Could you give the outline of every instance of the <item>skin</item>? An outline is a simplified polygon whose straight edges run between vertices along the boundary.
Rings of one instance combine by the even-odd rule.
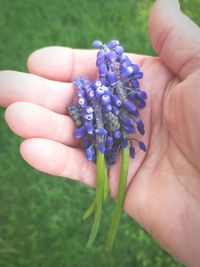
[[[141,82],[141,87],[148,92],[148,106],[141,112],[146,128],[144,140],[148,148],[147,154],[137,150],[136,159],[130,161],[127,189],[124,207],[125,211],[142,225],[168,251],[187,266],[195,267],[200,265],[200,142],[200,38],[200,29],[181,12],[177,0],[157,0],[153,6],[149,21],[149,29],[151,42],[158,56],[152,57],[130,54],[133,61],[141,66],[145,75]],[[66,114],[66,106],[74,100],[75,94],[71,82],[75,76],[88,75],[91,79],[96,77],[95,63],[96,51],[70,49],[62,47],[51,47],[38,50],[31,55],[28,60],[28,67],[30,74],[11,71],[0,71],[0,105],[6,107],[5,118],[10,128],[17,134],[24,138],[20,148],[22,156],[30,165],[39,170],[50,174],[66,177],[80,181],[94,187],[95,183],[95,165],[87,161],[79,143],[73,137],[73,122]],[[110,171],[110,188],[111,196],[115,197],[117,188],[120,163],[120,155],[118,162]]]

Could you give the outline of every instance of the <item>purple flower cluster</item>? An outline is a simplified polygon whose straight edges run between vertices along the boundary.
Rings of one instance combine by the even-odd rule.
[[[140,117],[139,110],[145,107],[147,96],[146,92],[140,89],[139,81],[143,76],[139,66],[133,63],[128,56],[124,54],[124,49],[117,40],[112,40],[104,45],[101,41],[97,40],[93,42],[93,46],[99,48],[97,55],[96,65],[100,76],[97,80],[91,81],[86,77],[79,77],[74,80],[74,85],[77,89],[78,104],[73,104],[68,106],[69,113],[74,120],[77,127],[74,132],[75,138],[83,138],[83,146],[88,160],[96,161],[97,150],[104,154],[108,165],[115,164],[117,152],[121,149],[130,145],[130,153],[131,157],[135,158],[135,151],[134,144],[138,145],[141,150],[146,151],[146,145],[142,142],[133,137],[137,132],[143,135],[145,134],[144,125]]]

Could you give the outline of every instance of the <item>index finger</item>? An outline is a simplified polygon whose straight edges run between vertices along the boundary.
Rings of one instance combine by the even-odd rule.
[[[15,102],[23,102],[21,101],[31,102],[45,107],[58,113],[66,114],[66,106],[74,100],[75,95],[75,91],[71,83],[70,83],[75,77],[85,75],[92,79],[97,77],[97,69],[95,65],[96,55],[97,51],[93,50],[83,50],[60,47],[47,47],[34,52],[28,59],[28,67],[31,74],[23,73],[12,71],[0,71],[0,105],[5,107]],[[152,57],[130,54],[130,58],[136,63],[140,65],[147,59]]]
[[[85,75],[92,79],[97,78],[97,73],[96,60],[97,50],[89,50],[75,49],[64,47],[60,47],[56,46],[54,47],[50,47],[42,48],[36,51],[31,54],[28,60],[28,68],[30,73],[38,75],[49,79],[66,82],[72,82],[75,77]],[[144,59],[148,58],[148,56],[137,55],[135,54],[129,54],[130,58],[137,64],[141,65]]]

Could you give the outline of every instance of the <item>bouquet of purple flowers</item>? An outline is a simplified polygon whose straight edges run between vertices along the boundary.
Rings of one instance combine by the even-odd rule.
[[[143,135],[145,134],[144,124],[141,120],[139,110],[145,108],[147,96],[146,92],[140,89],[139,80],[143,77],[143,73],[138,65],[134,64],[124,52],[124,48],[120,44],[118,40],[112,40],[104,45],[101,41],[97,40],[93,42],[93,46],[100,49],[97,54],[96,64],[99,75],[98,79],[91,81],[86,77],[79,77],[74,80],[74,84],[77,93],[78,103],[69,105],[68,110],[70,115],[76,124],[76,128],[74,132],[75,137],[83,139],[83,146],[87,159],[96,163],[96,196],[94,201],[83,216],[84,220],[94,213],[94,221],[87,245],[89,249],[92,245],[98,232],[101,219],[103,204],[109,195],[108,180],[109,165],[115,164],[117,153],[121,150],[122,156],[120,177],[114,210],[106,242],[106,249],[110,250],[112,248],[123,205],[126,186],[129,157],[135,158],[135,146],[139,146],[142,151],[146,152],[146,147],[144,143],[134,137],[136,133]]]

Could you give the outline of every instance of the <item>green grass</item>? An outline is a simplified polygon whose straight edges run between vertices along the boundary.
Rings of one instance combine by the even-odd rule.
[[[123,214],[114,248],[109,254],[105,252],[102,245],[105,239],[106,228],[111,218],[104,218],[100,233],[96,243],[96,247],[89,252],[85,250],[85,246],[91,226],[91,220],[83,222],[81,218],[83,213],[94,198],[94,190],[72,181],[43,174],[31,168],[22,160],[18,150],[21,139],[13,135],[4,122],[4,111],[1,107],[0,112],[0,267],[74,267],[111,266],[130,267],[163,267],[168,266],[173,267],[182,266],[163,250],[159,246],[142,228],[126,215]],[[49,1],[41,0],[0,0],[0,69],[13,69],[26,72],[26,58],[33,50],[50,45],[59,45],[84,48],[89,48],[94,39],[110,40],[112,38],[117,38],[125,45],[126,51],[133,51],[139,53],[153,54],[147,31],[147,20],[150,7],[153,1],[130,1],[76,0],[72,1],[66,0]],[[198,0],[191,1],[186,0],[181,2],[186,13],[197,22],[200,22],[197,5]],[[112,213],[113,203],[108,203],[106,214]]]

